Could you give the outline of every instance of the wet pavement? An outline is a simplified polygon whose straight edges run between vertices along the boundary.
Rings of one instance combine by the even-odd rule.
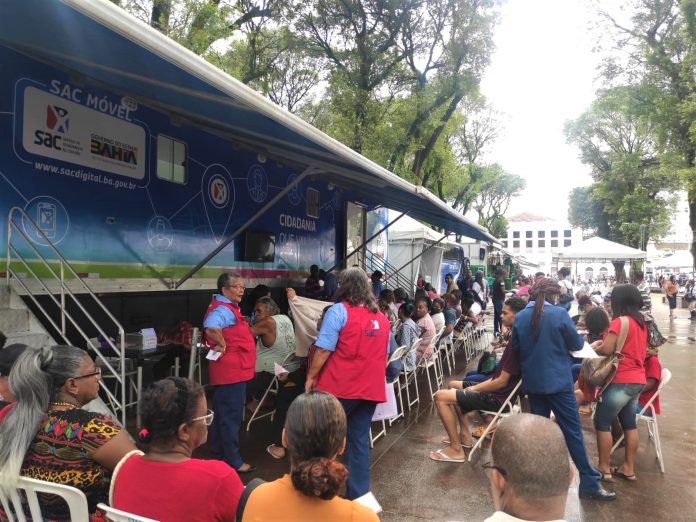
[[[654,315],[661,331],[670,341],[659,350],[662,367],[671,369],[672,379],[661,393],[660,435],[664,452],[665,474],[661,472],[644,423],[639,424],[640,442],[636,466],[637,482],[618,481],[606,488],[617,492],[618,500],[606,503],[579,500],[577,494],[577,472],[569,493],[566,510],[566,521],[640,520],[696,521],[696,385],[696,322],[688,321],[688,310],[677,309],[678,318],[670,323],[666,304],[662,304],[659,294],[653,294]],[[494,511],[488,482],[480,463],[488,462],[488,444],[472,463],[440,463],[429,460],[429,452],[442,446],[440,441],[445,433],[432,403],[428,400],[427,381],[423,378],[420,383],[421,404],[387,430],[387,434],[376,442],[372,454],[372,490],[384,510],[380,517],[384,521],[482,521]],[[264,418],[253,424],[250,432],[244,431],[241,438],[242,452],[247,461],[259,466],[256,473],[242,476],[244,483],[257,476],[270,481],[288,471],[288,460],[275,460],[264,450],[270,442],[270,420]],[[586,445],[591,462],[597,463],[596,438],[589,416],[581,416]],[[455,378],[460,378],[465,373],[464,354],[459,352]],[[623,454],[621,448],[612,456],[612,464],[622,463]],[[198,451],[202,457],[207,452],[204,446]]]

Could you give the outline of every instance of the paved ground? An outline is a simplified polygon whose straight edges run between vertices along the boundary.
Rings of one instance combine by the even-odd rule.
[[[670,323],[667,317],[667,308],[655,293],[653,299],[656,319],[663,334],[670,337],[670,342],[662,347],[660,357],[663,366],[672,370],[673,379],[661,394],[660,432],[665,458],[665,474],[660,473],[653,446],[649,442],[645,426],[640,426],[640,444],[636,470],[638,483],[620,481],[612,486],[620,497],[613,503],[580,502],[577,496],[577,479],[572,486],[567,502],[566,517],[568,521],[642,520],[650,521],[665,520],[676,521],[696,520],[696,390],[694,383],[696,371],[696,325],[687,319],[687,310],[678,310],[678,319]],[[431,403],[425,400],[421,406],[393,425],[384,437],[377,442],[372,453],[372,489],[384,509],[380,520],[405,522],[431,520],[438,521],[481,521],[493,511],[492,499],[481,464],[488,461],[488,450],[484,450],[472,464],[437,463],[428,459],[429,452],[439,447],[444,431]],[[257,475],[270,481],[288,471],[288,460],[275,460],[264,451],[269,439],[269,421],[261,420],[242,436],[242,448],[246,459],[260,467],[256,474],[243,477],[245,482]],[[597,459],[595,436],[589,417],[582,416],[586,444],[592,463]],[[464,375],[463,359],[459,359],[457,375]],[[422,384],[421,397],[427,396],[427,383]],[[618,465],[623,458],[619,451],[613,459]]]

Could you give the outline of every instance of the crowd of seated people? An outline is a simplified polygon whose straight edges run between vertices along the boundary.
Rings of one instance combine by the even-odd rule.
[[[236,471],[223,461],[192,459],[192,452],[207,440],[207,428],[214,417],[201,387],[187,379],[169,378],[156,382],[142,397],[141,409],[144,429],[138,435],[147,453],[139,453],[125,432],[109,418],[79,409],[98,396],[100,371],[84,350],[67,346],[40,349],[10,346],[0,352],[0,409],[0,463],[4,478],[22,475],[72,485],[84,491],[94,520],[101,519],[95,504],[104,501],[119,509],[160,520],[171,520],[203,495],[207,500],[192,520],[234,520],[243,488]],[[332,395],[321,392],[303,393],[307,369],[307,358],[278,376],[279,385],[273,421],[273,441],[266,451],[275,458],[289,457],[290,473],[275,481],[257,486],[242,504],[244,520],[276,520],[282,503],[283,519],[377,520],[373,512],[357,503],[338,498],[349,471],[336,460],[345,445],[346,422],[342,407]],[[623,316],[629,321],[629,332],[617,376],[598,403],[595,421],[601,478],[606,484],[617,478],[635,482],[635,462],[638,439],[634,418],[659,387],[661,368],[656,351],[647,350],[647,329],[640,313],[643,297],[630,285],[616,285],[600,307],[588,295],[579,295],[577,329],[586,329],[586,339],[600,354],[614,351]],[[476,434],[481,435],[488,419],[473,433],[467,414],[480,410],[497,410],[524,373],[517,350],[513,350],[510,335],[516,315],[528,305],[524,296],[506,300],[501,315],[501,357],[492,375],[468,375],[436,393],[434,402],[447,433],[443,448],[430,453],[430,459],[441,462],[463,462]],[[509,474],[510,469],[526,469],[523,459],[529,457],[529,447],[510,452],[528,429],[565,447],[560,429],[542,417],[520,415],[500,422],[493,440],[490,479],[497,511],[489,520],[508,520],[513,511],[523,521],[542,508],[563,514],[570,472],[565,450],[565,467],[554,464],[555,488],[547,488],[547,496],[535,508],[517,474]],[[413,300],[401,289],[380,291],[379,308],[393,326],[390,353],[398,346],[411,346],[420,338],[416,360],[403,362],[413,370],[422,357],[429,357],[432,337],[443,328],[445,335],[456,331],[458,325],[477,325],[484,310],[474,292],[457,290],[432,299],[425,282]],[[257,353],[270,356],[257,365],[257,373],[267,373],[259,388],[262,392],[273,378],[273,364],[294,351],[294,334],[290,319],[282,315],[271,298],[262,294],[255,303],[252,330],[257,337]],[[609,451],[620,426],[625,438],[625,461],[620,467],[609,467]],[[575,395],[581,408],[596,398],[596,388],[585,385],[581,376],[575,384]],[[63,503],[48,499],[48,516],[57,521],[68,517]],[[547,290],[544,299],[553,306],[559,299],[544,277],[537,279]],[[395,366],[387,374],[387,380],[397,378],[402,368]],[[80,452],[68,451],[78,442],[69,436],[79,432]],[[517,283],[519,293],[530,280],[521,276]],[[565,484],[558,478],[562,470],[568,478]],[[528,479],[544,482],[540,476]],[[70,433],[60,430],[67,424]]]

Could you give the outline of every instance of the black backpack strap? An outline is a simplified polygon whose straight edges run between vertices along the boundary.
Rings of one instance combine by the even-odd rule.
[[[248,499],[251,494],[257,487],[266,482],[260,478],[253,479],[246,485],[242,494],[240,497],[236,512],[236,521],[241,522],[243,517],[244,510],[247,503]]]

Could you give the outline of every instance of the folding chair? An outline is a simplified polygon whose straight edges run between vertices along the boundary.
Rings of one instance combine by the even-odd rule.
[[[433,337],[428,345],[428,348],[432,348],[432,354],[430,358],[426,358],[425,353],[417,365],[426,373],[427,378],[432,401],[434,395],[443,383],[443,378],[440,370],[439,355],[439,351],[437,348],[437,344],[444,330],[443,328]],[[430,368],[433,368],[435,387],[434,389],[430,375]]]
[[[374,443],[382,436],[386,436],[386,423],[385,419],[380,421],[373,421],[373,423],[378,422],[376,423],[381,423],[381,428],[379,432],[378,431],[376,435],[373,435],[373,432],[371,427],[370,430],[370,448],[374,448]]]
[[[262,397],[249,420],[247,424],[247,431],[250,431],[250,427],[253,421],[260,419],[274,415],[275,409],[263,414],[258,414],[263,405],[265,400],[269,394],[277,395],[280,385],[277,376],[274,375],[273,379],[266,389]],[[283,366],[294,356],[294,352],[291,352],[286,355],[281,364]]]
[[[61,497],[67,506],[70,514],[69,520],[82,521],[89,521],[89,511],[86,497],[83,492],[73,487],[20,476],[15,486],[3,486],[0,490],[0,503],[6,517],[9,522],[32,520],[39,521],[44,519],[37,493],[46,493]],[[11,479],[3,477],[2,483],[11,483]]]
[[[197,368],[198,371],[198,383],[202,384],[201,352],[203,348],[200,342],[201,338],[200,329],[196,327],[193,329],[192,340],[189,363],[188,378],[192,381]]]
[[[419,402],[419,392],[417,382],[417,372],[418,368],[416,367],[412,370],[407,370],[406,361],[410,356],[413,356],[415,361],[415,353],[422,340],[417,339],[407,350],[404,356],[404,365],[400,377],[404,377],[403,381],[400,385],[401,389],[405,389],[407,398],[407,405],[410,411],[413,405]],[[412,380],[415,390],[415,399],[411,401],[410,394],[410,386]]]
[[[481,446],[489,433],[497,423],[500,418],[510,416],[521,412],[521,408],[519,402],[519,398],[517,395],[522,383],[521,378],[503,403],[498,411],[481,411],[482,414],[495,416],[487,426],[483,433],[469,453],[468,461],[471,462],[474,454]]]
[[[107,520],[113,522],[158,522],[155,520],[137,515],[113,508],[103,503],[98,503],[97,508],[105,512]]]
[[[657,457],[660,467],[662,473],[664,473],[664,464],[660,438],[659,434],[657,418],[658,416],[655,411],[653,404],[654,400],[658,397],[661,391],[671,379],[672,374],[670,370],[663,367],[659,384],[655,393],[647,403],[643,407],[637,416],[637,419],[645,421],[648,428],[649,438],[653,440]],[[611,454],[615,451],[624,438],[623,432],[621,436],[611,448]]]
[[[399,413],[396,417],[389,419],[389,423],[390,427],[399,417],[404,417],[404,411],[401,387],[399,380],[399,376],[391,383],[395,386],[395,392],[398,398],[400,408]],[[387,361],[387,368],[390,363],[400,360],[403,360],[409,348],[408,344],[397,348],[392,354]]]

